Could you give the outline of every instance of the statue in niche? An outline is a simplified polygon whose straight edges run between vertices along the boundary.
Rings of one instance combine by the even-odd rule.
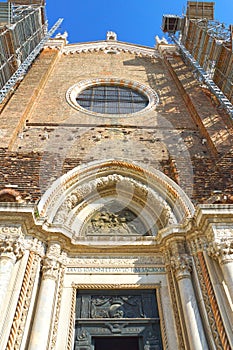
[[[133,213],[130,209],[126,208],[122,208],[122,206],[116,202],[112,202],[102,208],[97,212],[94,215],[90,220],[86,227],[86,235],[90,234],[119,235],[147,235],[147,233],[144,225],[136,214]]]

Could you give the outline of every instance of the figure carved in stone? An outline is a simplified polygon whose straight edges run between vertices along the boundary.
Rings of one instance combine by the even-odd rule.
[[[57,279],[58,276],[59,264],[55,259],[53,259],[46,257],[43,262],[42,270],[43,272],[43,278]]]
[[[127,235],[148,235],[147,231],[144,225],[138,217],[137,215],[127,208],[122,208],[116,203],[111,203],[100,210],[94,215],[88,223],[86,227],[86,234],[104,234]]]

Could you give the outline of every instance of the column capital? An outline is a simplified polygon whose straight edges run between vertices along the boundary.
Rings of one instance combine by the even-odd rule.
[[[202,252],[206,250],[207,245],[207,241],[206,237],[195,237],[194,239],[190,240],[189,245],[190,249],[192,254],[197,254],[198,252]]]
[[[61,254],[61,245],[60,243],[55,241],[52,241],[48,243],[47,253],[46,256],[52,259],[54,259],[58,260],[60,258]]]
[[[43,279],[51,279],[56,280],[58,277],[59,268],[59,264],[57,261],[57,260],[49,258],[50,257],[45,257],[43,260],[42,270],[43,274]]]
[[[18,237],[4,236],[0,241],[0,257],[6,257],[15,261],[16,261],[22,257],[24,253],[25,247],[24,249],[23,241],[22,237]]]
[[[233,262],[233,240],[231,239],[225,239],[227,240],[216,241],[209,243],[208,250],[207,248],[208,255],[212,257],[213,259],[218,260],[220,264],[225,264],[231,262]]]
[[[171,258],[171,266],[173,269],[175,273],[177,280],[184,278],[190,278],[190,273],[192,269],[192,260],[190,256],[186,254],[181,254],[183,255],[179,255],[173,256]]]

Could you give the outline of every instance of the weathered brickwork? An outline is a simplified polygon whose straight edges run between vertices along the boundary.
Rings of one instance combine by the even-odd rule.
[[[35,202],[49,185],[60,176],[78,165],[101,159],[118,158],[136,162],[142,166],[161,170],[180,185],[196,204],[211,201],[216,192],[231,196],[233,167],[231,159],[232,131],[232,121],[219,107],[210,92],[195,79],[190,69],[186,66],[178,55],[165,53],[164,56],[152,58],[139,57],[129,53],[109,54],[102,52],[77,53],[64,55],[57,49],[46,49],[34,63],[27,75],[1,112],[0,155],[0,190],[11,186],[17,189],[26,201]],[[159,105],[154,109],[136,116],[122,117],[115,119],[98,117],[72,108],[66,100],[66,92],[73,85],[83,80],[110,77],[139,82],[155,90],[159,96]]]

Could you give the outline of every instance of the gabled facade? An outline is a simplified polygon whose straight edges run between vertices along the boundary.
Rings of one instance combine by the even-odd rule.
[[[126,349],[150,350],[167,349],[232,349],[233,260],[232,121],[205,86],[196,80],[191,69],[183,61],[176,46],[159,42],[155,48],[120,42],[111,31],[104,41],[68,45],[64,36],[58,36],[50,40],[10,98],[2,105],[0,139],[0,263],[0,340],[0,349],[60,350],[65,349],[85,350]]]

